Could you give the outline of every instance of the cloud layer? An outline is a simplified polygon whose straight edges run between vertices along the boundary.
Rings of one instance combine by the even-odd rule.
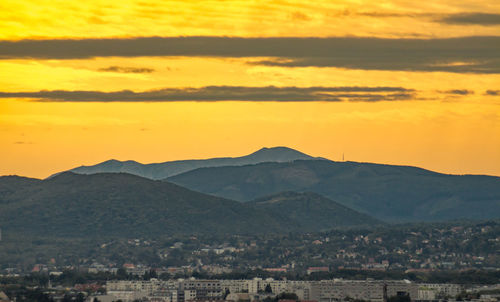
[[[346,37],[342,38],[246,38],[224,37],[187,37],[165,38],[157,37],[122,39],[43,40],[0,41],[0,59],[26,58],[45,59],[78,59],[116,56],[127,57],[150,56],[198,56],[221,57],[264,57],[272,59],[263,59],[252,64],[287,67],[334,67],[354,69],[377,70],[436,71],[463,73],[500,73],[500,37],[477,37],[447,38],[443,39],[395,39]]]
[[[102,68],[98,69],[98,71],[105,72],[127,73],[151,73],[155,71],[154,69],[148,68],[125,67],[122,66],[110,66],[106,68]]]
[[[351,101],[366,102],[411,100],[415,98],[415,90],[399,87],[283,87],[268,86],[264,87],[220,86],[208,86],[200,88],[171,88],[141,92],[135,92],[127,90],[112,92],[90,91],[66,91],[62,90],[31,92],[0,92],[0,98],[28,98],[40,101],[65,102],[159,102],[192,101],[208,102],[223,101],[248,101],[265,102],[269,101],[284,102],[305,102],[310,101],[333,102]]]
[[[494,13],[481,13],[462,13],[450,14],[438,19],[439,22],[450,24],[463,25],[474,25],[491,26],[500,25],[500,14]]]

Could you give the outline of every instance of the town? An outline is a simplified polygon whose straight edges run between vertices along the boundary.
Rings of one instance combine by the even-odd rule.
[[[385,272],[383,271],[428,272],[439,270],[464,270],[469,269],[498,270],[500,266],[499,254],[500,244],[500,223],[495,221],[476,223],[416,224],[389,226],[370,229],[347,229],[316,233],[294,234],[231,235],[195,236],[174,235],[158,238],[121,238],[90,240],[59,239],[55,241],[50,238],[22,239],[18,236],[5,233],[0,250],[0,274],[10,275],[42,272],[56,274],[64,270],[116,273],[121,267],[131,274],[142,276],[153,269],[159,276],[164,274],[170,277],[210,276],[257,270],[284,275],[302,275],[317,272],[327,272],[343,270]]]
[[[73,240],[70,244],[61,239],[57,240],[58,254],[52,254],[55,243],[43,238],[30,239],[17,247],[8,233],[3,233],[1,255],[0,292],[4,292],[2,301],[93,301],[160,301],[175,302],[198,301],[271,301],[286,300],[327,302],[340,301],[423,301],[452,300],[497,301],[499,292],[500,266],[498,251],[500,247],[500,222],[471,222],[388,226],[370,229],[340,229],[317,233],[214,236],[177,235],[160,238],[103,239],[94,242]]]
[[[78,284],[70,288],[60,286],[52,286],[50,282],[42,288],[37,287],[30,289],[9,287],[4,284],[12,299],[4,292],[0,291],[0,301],[101,301],[105,302],[120,301],[188,302],[203,301],[263,301],[267,302],[278,301],[300,301],[331,302],[335,301],[358,302],[366,301],[381,302],[436,301],[479,301],[490,302],[499,301],[500,295],[500,285],[467,285],[448,283],[418,283],[407,280],[376,280],[370,279],[360,280],[333,279],[316,281],[292,280],[267,278],[239,279],[220,279],[207,280],[192,278],[186,279],[177,279],[161,280],[154,278],[147,280],[109,280],[103,284],[94,283]]]

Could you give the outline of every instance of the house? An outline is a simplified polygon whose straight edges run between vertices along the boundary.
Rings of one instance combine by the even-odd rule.
[[[7,295],[3,292],[0,292],[0,302],[11,302],[11,301]]]
[[[309,267],[307,270],[307,274],[309,275],[313,273],[322,272],[329,272],[329,267]]]

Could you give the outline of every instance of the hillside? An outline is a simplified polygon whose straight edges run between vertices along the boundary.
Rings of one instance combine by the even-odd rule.
[[[23,177],[17,176],[0,176],[0,204],[9,200],[13,194],[26,187],[36,183],[40,181],[40,180],[32,178]]]
[[[336,222],[320,220],[313,224],[305,223],[289,225],[290,217],[281,215],[279,217],[270,212],[269,208],[260,203],[256,206],[200,193],[163,181],[156,181],[124,173],[109,173],[84,175],[66,172],[46,180],[38,180],[12,176],[0,178],[0,227],[7,232],[70,237],[121,236],[128,238],[141,235],[155,236],[163,234],[191,234],[195,233],[232,234],[303,231],[302,227],[308,230],[321,230],[336,226],[366,224],[366,218],[354,219],[347,224],[337,216],[331,215],[330,220],[340,219]],[[302,209],[290,209],[293,220]],[[315,212],[307,213],[310,217],[321,210],[315,208]],[[294,207],[295,203],[290,203],[289,207]]]
[[[240,157],[231,157],[195,160],[184,160],[159,163],[143,164],[131,160],[127,161],[110,160],[91,166],[81,166],[68,171],[80,174],[111,173],[127,173],[157,180],[162,179],[198,168],[207,167],[232,166],[237,166],[267,162],[288,162],[296,160],[301,160],[318,159],[290,148],[284,147],[275,147],[271,148],[263,148],[251,154]]]
[[[460,219],[487,219],[500,217],[500,177],[467,175],[462,176],[441,174],[413,167],[350,162],[336,162],[320,160],[309,160],[284,163],[266,163],[236,167],[201,168],[169,178],[167,180],[197,191],[241,201],[249,201],[260,197],[285,191],[314,192],[336,201],[352,209],[369,214],[379,219],[389,221],[430,221]]]
[[[18,190],[2,197],[0,201],[0,218],[2,230],[21,233],[49,234],[59,236],[105,236],[109,235],[132,236],[140,234],[155,235],[165,233],[193,233],[216,232],[222,233],[235,232],[258,232],[268,230],[280,231],[280,225],[268,216],[240,203],[191,191],[170,183],[150,180],[127,174],[106,174],[82,175],[66,172],[50,179],[18,185]],[[8,180],[11,184],[14,179],[1,178],[0,183]],[[20,183],[25,181],[19,178]]]
[[[336,202],[326,198],[318,194],[309,192],[304,193],[290,192],[283,192],[249,202],[248,204],[258,209],[265,211],[274,217],[278,217],[283,220],[289,222],[286,224],[297,226],[304,231],[311,231],[326,230],[341,226],[352,226],[381,224],[381,222],[373,218],[350,209]]]

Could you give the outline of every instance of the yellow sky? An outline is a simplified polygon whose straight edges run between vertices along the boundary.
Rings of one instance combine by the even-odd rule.
[[[100,57],[89,59],[53,60],[9,58],[0,60],[0,92],[30,92],[44,90],[83,90],[112,92],[126,89],[138,92],[155,89],[211,86],[344,87],[351,86],[370,87],[387,86],[414,89],[417,95],[415,99],[399,101],[361,102],[251,102],[245,101],[217,102],[111,102],[39,102],[27,99],[0,98],[0,175],[13,174],[42,177],[83,164],[87,165],[113,158],[123,160],[131,159],[146,163],[180,159],[244,155],[265,146],[288,146],[313,155],[339,160],[344,152],[348,160],[370,162],[412,165],[447,173],[500,175],[500,96],[485,95],[486,90],[500,90],[500,74],[365,70],[328,67],[308,67],[294,68],[248,64],[266,58],[158,57]],[[4,40],[172,36],[297,37],[332,37],[437,38],[496,35],[500,33],[500,25],[456,24],[436,21],[445,16],[500,11],[500,3],[496,1],[322,1],[313,3],[308,1],[20,1],[3,0],[0,4],[0,39]],[[444,93],[456,89],[473,91],[467,95]],[[124,72],[109,67],[119,67],[128,70],[147,69],[151,72]]]
[[[468,12],[479,12],[488,13],[500,11],[500,2],[493,0],[467,0],[411,1],[405,0],[367,1],[363,0],[275,1],[231,1],[225,0],[213,1],[189,0],[152,1],[144,0],[101,1],[33,0],[3,0],[0,4],[1,15],[0,20],[0,39],[49,38],[71,37],[84,38],[90,37],[183,36],[210,35],[225,36],[347,36],[408,37],[420,36],[431,37],[444,37],[470,35],[498,35],[498,26],[487,27],[481,26],[451,26],[434,22],[442,14]]]

